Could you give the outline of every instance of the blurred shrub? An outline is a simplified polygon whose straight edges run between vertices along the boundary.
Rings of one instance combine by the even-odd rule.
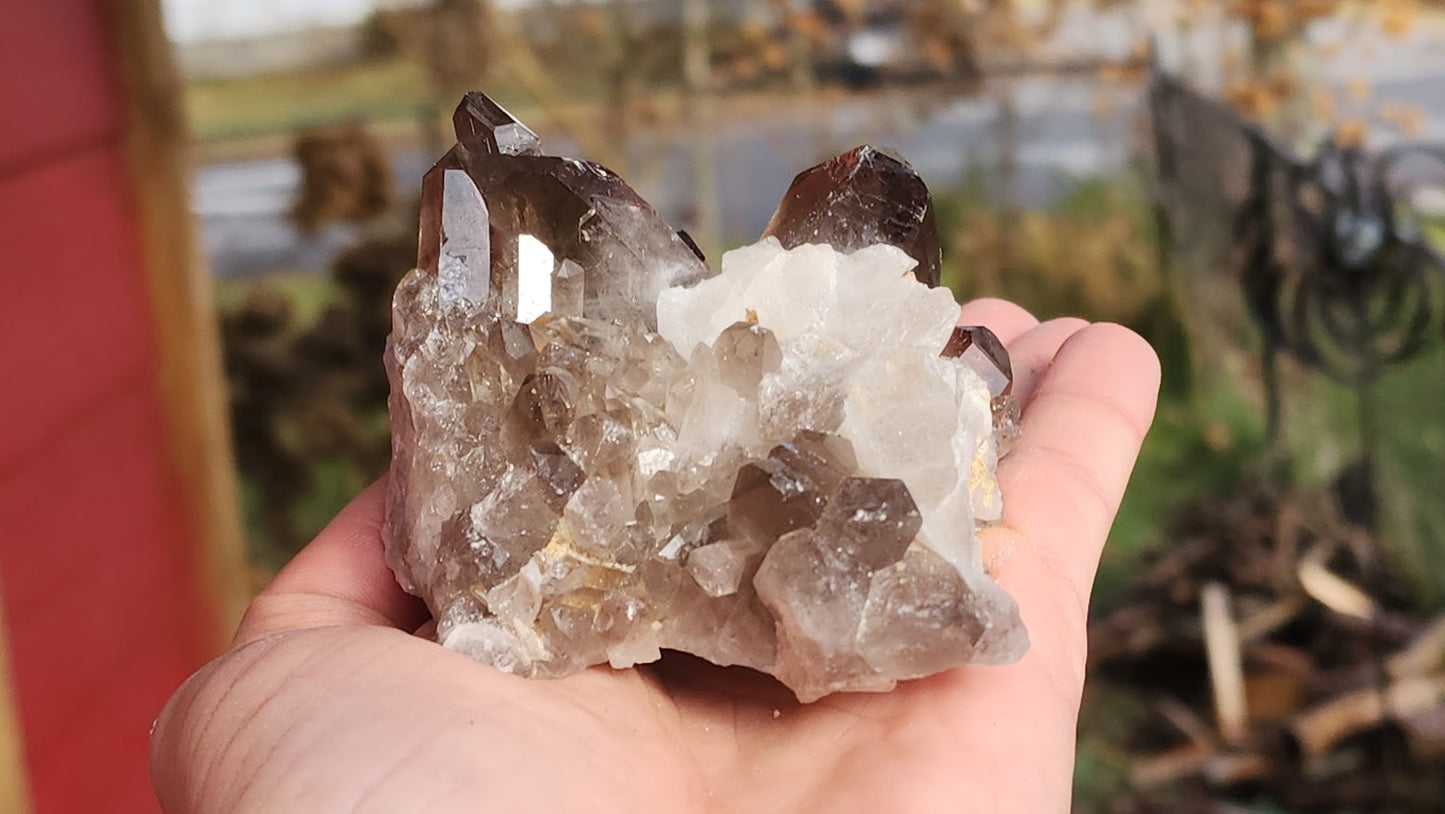
[[[285,288],[263,282],[239,302],[223,307],[221,319],[225,369],[229,385],[232,428],[243,489],[243,504],[255,559],[261,567],[274,568],[284,563],[355,494],[385,471],[389,458],[389,426],[386,413],[387,381],[381,358],[390,326],[390,292],[415,259],[415,234],[409,230],[397,230],[366,238],[337,258],[328,285]],[[322,301],[303,305],[297,293]]]
[[[1001,297],[1021,304],[1042,319],[1068,315],[1129,325],[1150,341],[1164,361],[1167,389],[1183,394],[1190,386],[1190,354],[1183,321],[1166,286],[1153,210],[1138,181],[1130,174],[1079,181],[1048,208],[1009,212],[999,208],[981,178],[975,175],[937,201],[945,256],[944,281],[963,300],[984,296]]]
[[[426,41],[429,29],[427,10],[421,7],[379,8],[372,12],[362,24],[361,29],[362,54],[365,59],[380,61],[395,59],[410,53],[420,53]]]
[[[388,385],[381,358],[390,326],[390,293],[416,257],[415,215],[388,220],[383,218],[395,205],[389,158],[378,140],[359,124],[308,130],[297,136],[294,151],[303,173],[301,190],[291,217],[307,231],[333,221],[363,222],[363,238],[336,258],[329,277],[303,274],[254,286],[244,297],[220,304],[225,368],[230,388],[232,429],[243,488],[243,505],[259,565],[273,568],[283,563],[357,492],[384,472],[389,458]]]
[[[939,201],[946,257],[951,258],[945,281],[962,297],[999,296],[1020,302],[1043,317],[1070,314],[1092,319],[1130,322],[1156,303],[1163,291],[1157,246],[1146,203],[1131,180],[1116,178],[1080,181],[1050,208],[1007,213],[994,206],[977,180],[966,181],[961,189]]]
[[[385,214],[393,207],[395,197],[393,177],[387,153],[374,135],[359,122],[303,130],[294,141],[293,154],[302,171],[302,184],[291,214],[293,221],[305,231],[312,231],[333,221],[365,221]]]

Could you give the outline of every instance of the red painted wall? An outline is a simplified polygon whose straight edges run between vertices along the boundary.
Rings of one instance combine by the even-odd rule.
[[[203,618],[182,495],[168,459],[142,250],[124,142],[125,108],[103,0],[0,0],[0,287],[0,586],[33,800],[38,812],[154,811],[145,768],[147,729],[167,695],[206,657],[211,620]]]

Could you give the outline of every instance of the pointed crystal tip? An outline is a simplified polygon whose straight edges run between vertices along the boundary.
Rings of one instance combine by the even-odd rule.
[[[493,154],[522,155],[541,155],[540,140],[534,132],[518,121],[500,105],[481,92],[468,92],[463,98],[452,118],[457,139],[461,143],[470,144],[479,141],[486,147],[483,151]]]
[[[992,397],[996,398],[1011,394],[1013,378],[1010,356],[1004,345],[989,328],[982,326],[959,326],[954,329],[942,353],[943,357],[960,359],[981,376],[989,387]]]
[[[942,260],[940,241],[930,193],[924,181],[906,161],[890,152],[864,144],[799,174],[781,201],[764,234],[778,239],[786,249],[807,243],[828,244],[846,253],[884,242],[900,248],[918,263],[913,273],[917,279],[931,286],[939,286]]]
[[[1013,375],[1009,353],[1003,344],[991,330],[983,326],[958,326],[954,330],[941,355],[946,358],[956,359],[975,371],[983,379],[991,395],[991,409],[999,457],[1006,455],[1020,435],[1021,427],[1020,405],[1012,395]]]
[[[707,267],[693,247],[615,173],[590,162],[540,154],[536,136],[487,96],[469,92],[458,107],[455,118],[459,141],[423,178],[417,268],[439,275],[438,295],[447,307],[529,323],[547,314],[656,325],[656,301],[660,291],[706,277]]]

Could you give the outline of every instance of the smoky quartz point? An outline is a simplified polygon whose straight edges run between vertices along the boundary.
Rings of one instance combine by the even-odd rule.
[[[443,297],[454,304],[462,301],[524,324],[544,314],[655,324],[655,299],[664,288],[696,281],[707,274],[706,266],[694,251],[631,187],[609,170],[592,162],[542,155],[535,135],[484,96],[473,92],[464,99],[455,116],[458,142],[423,178],[418,268],[439,274]]]
[[[542,155],[540,141],[532,130],[516,120],[500,105],[482,93],[468,92],[453,115],[454,130],[459,143],[470,144],[480,141],[479,151],[491,154],[522,155]]]
[[[987,329],[955,329],[959,308],[937,282],[936,236],[927,191],[905,163],[863,147],[800,176],[762,242],[723,255],[720,273],[710,277],[698,252],[619,177],[594,163],[543,155],[536,136],[484,95],[469,93],[456,113],[458,142],[423,181],[419,265],[397,288],[387,358],[394,451],[384,531],[388,560],[403,587],[428,602],[441,644],[519,676],[562,677],[604,662],[618,668],[655,661],[666,648],[771,673],[807,702],[840,691],[874,691],[966,663],[1002,663],[1018,658],[1028,645],[1016,606],[984,569],[978,530],[999,520],[1003,508],[993,470],[1010,431],[996,417],[1012,382],[1006,352]]]
[[[1021,431],[1019,406],[1012,395],[1013,373],[1009,355],[1004,345],[992,331],[984,326],[956,326],[944,350],[942,356],[960,360],[983,378],[991,395],[991,407],[1000,455],[1009,450]]]
[[[777,238],[786,249],[805,244],[825,244],[846,252],[881,244],[894,245],[918,262],[913,274],[926,285],[939,286],[942,261],[941,245],[931,196],[923,179],[903,158],[884,150],[865,144],[802,172],[795,178],[763,234]]]

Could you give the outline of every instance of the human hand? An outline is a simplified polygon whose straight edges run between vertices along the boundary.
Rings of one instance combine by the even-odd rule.
[[[252,603],[231,650],[194,675],[165,706],[152,733],[151,774],[160,803],[168,812],[305,811],[937,812],[941,811],[1064,812],[1069,807],[1076,724],[1085,668],[1087,604],[1100,552],[1153,413],[1159,380],[1158,359],[1141,339],[1121,327],[1064,319],[1041,324],[1012,304],[987,299],[964,306],[962,323],[989,325],[1010,348],[1024,434],[998,471],[1006,507],[1002,524],[983,533],[990,573],[1017,600],[1033,644],[1020,663],[1004,667],[966,667],[901,685],[889,694],[836,694],[804,707],[770,678],[669,653],[657,664],[619,672],[600,666],[562,680],[533,680],[500,673],[413,634],[426,620],[425,608],[401,591],[382,559],[382,487],[375,484],[348,506]]]

